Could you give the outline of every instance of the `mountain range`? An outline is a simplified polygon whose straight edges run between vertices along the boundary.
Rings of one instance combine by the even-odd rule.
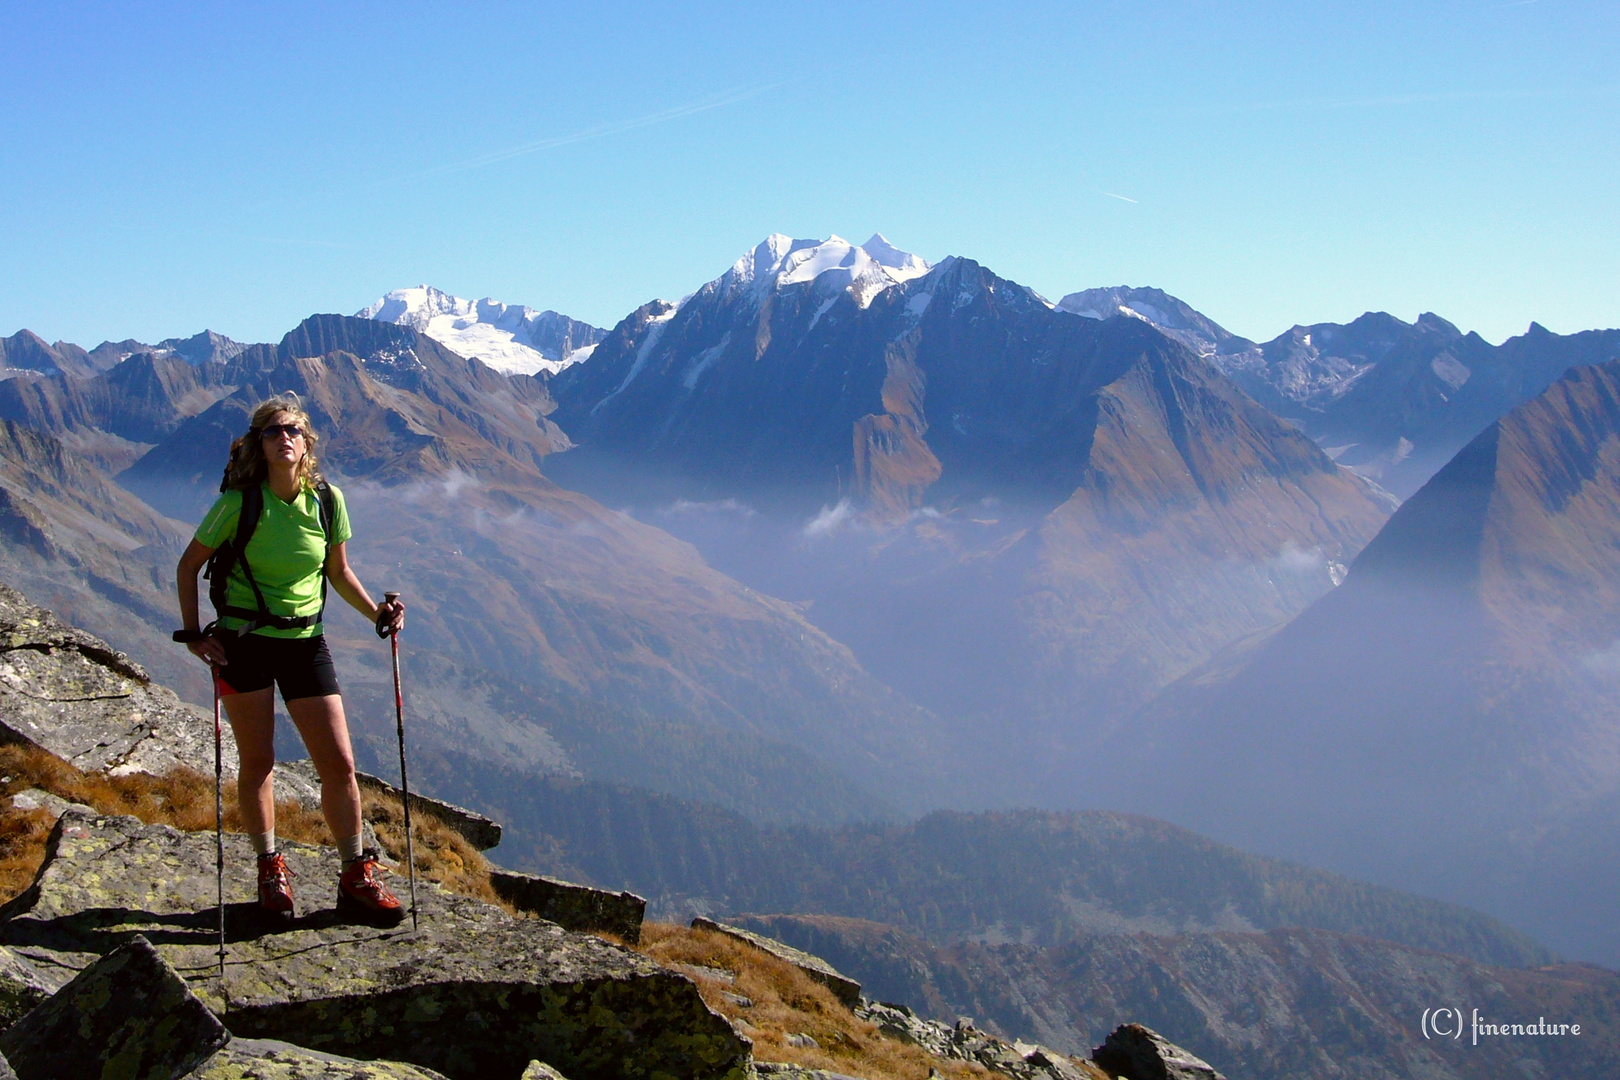
[[[1287,619],[1320,594],[1382,523],[1390,504],[1178,342],[1137,321],[1077,319],[966,258],[895,270],[837,240],[806,247],[775,236],[680,304],[656,302],[637,310],[599,344],[591,361],[550,378],[557,420],[577,446],[547,467],[558,481],[634,511],[696,545],[717,567],[765,591],[810,603],[806,613],[884,680],[934,710],[960,719],[965,735],[1016,744],[1014,771],[1054,753],[1072,755],[1103,725],[1235,638]],[[811,277],[804,266],[836,266]]]
[[[434,677],[413,695],[422,739],[545,772],[578,771],[714,800],[759,816],[844,819],[893,813],[898,802],[916,800],[939,766],[921,735],[934,721],[860,669],[849,653],[780,601],[756,593],[712,571],[684,544],[546,480],[540,463],[569,441],[545,416],[553,408],[544,383],[458,356],[406,326],[334,315],[312,317],[274,346],[255,346],[199,371],[172,357],[140,354],[93,378],[65,376],[0,383],[0,413],[84,441],[121,439],[145,449],[118,477],[128,500],[190,522],[213,500],[226,450],[257,402],[273,392],[298,391],[326,439],[319,448],[325,467],[345,491],[357,532],[350,556],[370,581],[387,576],[413,597],[414,661]],[[343,676],[357,702],[357,740],[387,748],[388,675],[366,634],[339,614],[331,631],[350,645]],[[172,605],[160,585],[134,614],[166,627]],[[119,644],[148,645],[91,616],[84,621]],[[916,761],[909,786],[878,761]],[[164,550],[150,576],[160,582],[176,552]],[[384,748],[366,760],[379,769],[389,760]]]
[[[225,448],[258,398],[288,388],[305,395],[358,527],[352,557],[376,588],[403,582],[412,605],[412,703],[425,767],[447,790],[499,768],[565,782],[622,784],[775,825],[908,818],[933,807],[1104,806],[1148,810],[1226,840],[1482,907],[1576,955],[1609,959],[1614,946],[1595,916],[1610,885],[1579,852],[1610,797],[1609,671],[1616,600],[1604,582],[1620,517],[1601,494],[1615,477],[1602,378],[1588,385],[1570,363],[1613,359],[1615,332],[1531,333],[1494,347],[1430,315],[1411,326],[1375,312],[1344,326],[1314,325],[1255,346],[1158,290],[1098,289],[1053,303],[965,257],[930,264],[875,237],[864,244],[771,237],[685,299],[649,302],[606,331],[532,310],[406,289],[365,310],[375,317],[313,316],[276,343],[240,344],[215,334],[83,349],[21,333],[6,339],[0,417],[10,422],[0,566],[163,674],[200,682],[163,638],[174,549],[216,490]],[[363,761],[386,772],[389,677],[367,629],[333,618]],[[1480,830],[1445,858],[1398,841],[1401,812],[1434,809],[1447,791],[1482,812]],[[1431,717],[1472,752],[1460,780],[1421,739],[1390,763],[1378,755]],[[1555,853],[1538,862],[1492,857],[1482,837],[1511,817],[1487,799],[1508,790],[1527,821],[1512,843]],[[1425,585],[1374,603],[1372,581],[1405,558]],[[475,355],[483,341],[540,355],[531,372],[498,370]],[[1557,883],[1540,909],[1513,902],[1531,867]],[[1307,704],[1324,718],[1291,726]]]

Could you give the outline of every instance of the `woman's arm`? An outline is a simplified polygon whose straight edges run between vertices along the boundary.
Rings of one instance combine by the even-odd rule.
[[[379,615],[388,605],[378,605],[374,603],[349,564],[346,555],[346,543],[341,542],[329,545],[325,570],[330,585],[340,596],[375,625]],[[403,602],[396,600],[391,607],[392,612],[389,624],[395,632],[403,628],[405,606]]]
[[[195,632],[200,629],[198,609],[198,574],[215,551],[193,538],[179,560],[176,571],[177,589],[182,628]],[[188,643],[187,650],[214,666],[223,666],[226,662],[223,647],[211,637]]]

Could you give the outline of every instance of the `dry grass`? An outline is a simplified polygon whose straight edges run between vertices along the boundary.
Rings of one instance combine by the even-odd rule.
[[[496,895],[490,883],[490,863],[463,836],[434,816],[413,811],[411,825],[415,865],[419,876],[442,885],[450,891],[471,896],[505,909],[510,913],[523,915]],[[392,852],[398,853],[402,872],[406,848],[402,800],[362,787],[361,794],[363,817],[371,823],[380,841]]]
[[[27,744],[0,745],[0,796],[7,797],[33,787],[106,814],[132,815],[149,824],[166,824],[184,831],[211,831],[215,825],[214,778],[182,768],[162,776],[135,774],[120,776],[82,772],[46,751]],[[420,877],[503,907],[489,884],[489,863],[464,838],[430,815],[414,813],[412,822],[417,870]],[[54,819],[44,810],[24,813],[8,809],[0,811],[0,903],[11,899],[29,887],[42,862]],[[334,842],[320,813],[287,799],[276,803],[276,833],[282,839],[329,846]],[[362,791],[363,813],[390,851],[404,851],[403,813],[399,800],[373,791]],[[225,830],[243,832],[233,784],[225,785]]]
[[[874,1026],[857,1018],[826,989],[790,965],[761,950],[712,932],[658,922],[644,924],[639,950],[656,961],[692,977],[708,1005],[729,1019],[753,1041],[756,1060],[788,1063],[858,1075],[869,1080],[928,1080],[931,1068],[951,1078],[1000,1076],[977,1064],[938,1058],[915,1046],[884,1035]],[[786,1041],[789,1034],[809,1035],[817,1047],[792,1046]],[[747,998],[752,1004],[744,1005],[733,997]]]

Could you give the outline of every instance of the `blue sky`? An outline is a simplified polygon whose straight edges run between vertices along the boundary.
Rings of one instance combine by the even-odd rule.
[[[1620,5],[1601,3],[1298,4],[1120,3],[1088,4],[548,5],[0,4],[0,334],[27,327],[51,339],[158,338],[211,328],[243,340],[273,340],[313,311],[352,312],[389,289],[426,282],[459,294],[549,307],[607,326],[652,297],[676,298],[716,275],[769,232],[861,240],[874,231],[930,259],[964,254],[1051,297],[1098,284],[1158,285],[1240,334],[1267,339],[1296,322],[1343,321],[1374,308],[1408,319],[1431,309],[1496,342],[1536,320],[1559,332],[1620,325],[1620,64]]]

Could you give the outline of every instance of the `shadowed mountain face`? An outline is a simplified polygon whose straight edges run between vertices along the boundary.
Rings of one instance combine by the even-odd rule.
[[[553,417],[578,446],[548,464],[550,474],[694,542],[718,568],[773,594],[814,603],[806,613],[894,687],[1006,745],[1044,761],[1073,755],[1111,721],[1233,639],[1286,620],[1327,589],[1386,517],[1386,506],[1302,435],[1260,408],[1190,349],[1139,320],[1098,321],[1056,311],[1030,291],[962,258],[873,292],[832,273],[801,281],[747,274],[748,258],[678,306],[652,303],[617,326],[590,358],[549,381],[560,407]],[[1028,799],[1029,759],[1002,790]]]
[[[8,421],[0,421],[0,578],[77,624],[107,629],[103,636],[120,650],[152,660],[152,671],[179,690],[195,697],[208,693],[206,676],[185,654],[177,655],[165,631],[174,625],[173,567],[185,542],[184,526],[153,511],[51,435]]]
[[[1620,356],[1620,331],[1589,331],[1561,337],[1534,323],[1525,334],[1495,346],[1429,312],[1410,325],[1387,314],[1370,312],[1348,324],[1299,325],[1263,345],[1235,336],[1176,298],[1155,288],[1093,289],[1064,297],[1057,307],[1094,319],[1129,318],[1150,323],[1203,355],[1265,407],[1299,425],[1340,461],[1402,498],[1409,497],[1487,424],[1540,393],[1571,367],[1604,363]]]
[[[406,327],[338,316],[316,316],[272,347],[254,347],[186,382],[190,368],[171,358],[136,355],[105,375],[69,385],[41,382],[10,400],[33,418],[61,422],[69,411],[39,405],[66,402],[80,431],[105,433],[102,423],[157,442],[119,479],[149,502],[189,524],[214,500],[230,439],[244,430],[253,405],[276,391],[296,390],[312,413],[324,467],[345,492],[356,530],[350,556],[373,589],[401,587],[411,604],[410,663],[423,676],[411,696],[422,747],[455,747],[534,772],[579,773],[707,798],[763,819],[857,819],[881,815],[940,786],[932,779],[943,766],[932,719],[866,674],[843,647],[804,621],[790,606],[753,592],[707,567],[689,546],[545,479],[540,463],[568,440],[545,416],[553,408],[543,383],[468,361]],[[392,729],[389,673],[374,636],[343,609],[329,614],[362,755],[378,770],[386,766]],[[109,407],[124,384],[154,387],[144,415],[122,416]],[[204,401],[189,414],[162,406]]]
[[[1184,681],[1149,712],[1154,721],[1127,741],[1134,753],[1147,749],[1158,782],[1125,798],[1236,842],[1476,905],[1525,927],[1561,949],[1614,964],[1620,957],[1612,913],[1620,897],[1620,733],[1615,710],[1620,698],[1620,402],[1620,362],[1572,370],[1540,396],[1487,428],[1403,507],[1356,561],[1346,583],[1268,641]]]

